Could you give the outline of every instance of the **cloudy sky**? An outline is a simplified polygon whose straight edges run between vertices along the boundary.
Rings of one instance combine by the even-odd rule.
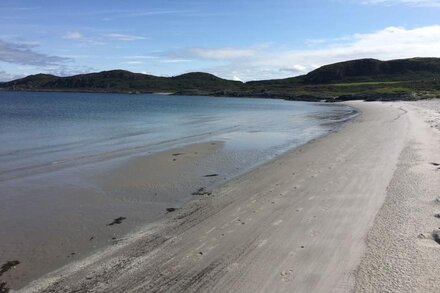
[[[440,0],[220,0],[78,0],[74,1],[60,0],[35,1],[31,0],[0,0],[0,82],[39,72],[50,73],[63,76],[87,72],[115,69],[123,69],[157,75],[170,76],[192,71],[206,71],[228,79],[250,80],[289,77],[305,73],[324,64],[351,59],[370,57],[385,60],[400,58],[429,56],[440,57]]]

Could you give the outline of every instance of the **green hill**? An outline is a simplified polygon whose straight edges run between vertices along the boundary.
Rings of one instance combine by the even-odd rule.
[[[422,77],[428,77],[436,74],[440,76],[440,58],[414,58],[410,59],[405,59],[386,61],[382,61],[374,59],[362,59],[343,62],[333,64],[324,66],[313,71],[304,76],[304,82],[311,84],[319,84],[340,82],[369,81],[394,80],[408,80],[419,79]]]
[[[150,75],[137,73],[121,70],[112,70],[95,73],[83,74],[67,77],[58,77],[51,75],[39,74],[30,76],[9,82],[3,84],[3,88],[14,90],[37,90],[60,91],[81,91],[104,92],[171,92],[189,91],[209,93],[219,91],[226,89],[238,89],[242,84],[241,82],[231,81],[219,78],[213,75],[205,73],[190,73],[174,77],[161,77]]]
[[[372,59],[361,59],[332,64],[321,67],[305,75],[284,79],[253,81],[245,83],[223,79],[207,73],[199,72],[189,73],[173,77],[162,77],[119,70],[115,70],[64,77],[45,74],[32,75],[24,78],[0,84],[1,88],[9,90],[54,91],[120,92],[129,93],[140,93],[163,92],[176,94],[199,95],[278,97],[293,99],[306,100],[367,98],[372,99],[409,99],[425,97],[440,97],[440,58],[412,58],[399,60],[383,61]]]

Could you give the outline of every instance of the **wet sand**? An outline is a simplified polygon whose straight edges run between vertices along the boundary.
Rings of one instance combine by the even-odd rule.
[[[329,104],[317,106],[313,104],[299,104],[295,111],[287,111],[296,104],[283,101],[292,127],[288,128],[283,120],[272,119],[270,107],[259,115],[255,113],[236,117],[227,123],[220,119],[218,124],[203,124],[210,119],[215,119],[216,111],[183,120],[192,125],[188,129],[175,127],[182,139],[172,139],[155,143],[154,136],[143,137],[144,132],[135,127],[139,132],[128,131],[122,122],[109,122],[117,131],[109,136],[104,127],[104,133],[96,132],[98,144],[94,145],[95,137],[88,137],[85,142],[80,139],[76,143],[71,133],[65,139],[71,143],[59,144],[64,139],[55,134],[52,146],[51,136],[45,138],[42,146],[31,140],[27,149],[22,144],[16,149],[0,154],[4,162],[0,171],[1,212],[0,217],[0,266],[6,266],[0,278],[3,288],[19,289],[48,273],[69,263],[83,259],[106,247],[113,246],[125,241],[127,234],[179,210],[182,205],[192,200],[211,195],[211,190],[285,151],[336,129],[357,114],[351,107]],[[311,106],[317,110],[298,114],[299,109],[307,109]],[[165,128],[158,127],[155,131],[170,135]],[[101,124],[92,119],[92,131]],[[257,119],[262,125],[255,125],[252,119]],[[246,125],[251,125],[253,130],[246,129]],[[70,154],[65,148],[74,150]],[[149,123],[140,123],[144,127]],[[37,126],[36,132],[41,131]]]
[[[429,120],[438,114],[429,107],[424,110],[416,103],[375,103],[349,102],[363,114],[337,132],[309,143],[211,191],[199,190],[198,199],[177,210],[170,210],[166,217],[125,237],[110,247],[84,259],[80,259],[37,280],[21,291],[28,292],[263,292],[370,292],[378,291],[401,292],[438,292],[438,264],[440,253],[435,230],[439,224],[435,214],[440,212],[438,203],[440,155],[438,151],[439,133]]]
[[[2,189],[8,196],[2,199],[2,205],[0,237],[0,266],[10,261],[19,261],[17,265],[4,272],[0,278],[0,283],[5,282],[9,288],[19,288],[49,272],[69,263],[89,255],[103,247],[115,245],[128,233],[139,227],[163,217],[171,209],[177,209],[184,203],[198,196],[194,194],[201,188],[207,189],[225,180],[224,173],[217,176],[205,177],[213,174],[211,162],[207,159],[223,148],[223,142],[212,141],[205,143],[191,145],[151,155],[139,155],[127,160],[123,158],[115,161],[102,163],[99,167],[95,163],[55,173],[46,172],[44,176],[35,176],[14,181],[7,181],[3,183]]]

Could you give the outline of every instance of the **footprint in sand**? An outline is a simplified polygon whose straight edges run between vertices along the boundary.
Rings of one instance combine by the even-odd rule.
[[[419,245],[427,247],[439,247],[440,243],[440,229],[437,229],[430,233],[422,233],[418,235],[418,237]]]
[[[437,230],[434,230],[431,234],[432,239],[438,244],[440,245],[440,231],[439,229],[435,229]]]
[[[435,170],[440,170],[440,164],[439,163],[431,162],[430,164],[436,167],[438,168]]]
[[[277,226],[281,224],[283,221],[284,220],[279,220],[271,224],[274,226]]]
[[[294,280],[294,277],[293,270],[289,269],[289,270],[282,271],[280,274],[282,278],[280,279],[284,282],[289,282]]]

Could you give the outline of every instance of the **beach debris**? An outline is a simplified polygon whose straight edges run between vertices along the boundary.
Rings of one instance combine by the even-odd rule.
[[[220,175],[213,173],[215,174],[208,174],[203,177],[215,177]]]
[[[203,255],[203,252],[198,252],[199,255]]]
[[[93,236],[89,238],[89,241],[92,241],[94,238],[94,236]]]
[[[5,282],[0,282],[0,293],[7,293],[11,290],[6,286],[8,284]]]
[[[183,153],[173,153],[172,156],[179,156],[185,154]]]
[[[166,211],[169,213],[173,212],[177,210],[176,208],[166,208]]]
[[[440,244],[440,229],[437,229],[433,231],[431,235],[432,235],[433,240],[438,244]]]
[[[119,217],[115,219],[114,218],[113,222],[109,223],[108,226],[112,226],[116,224],[120,224],[127,218],[125,217]]]
[[[438,213],[434,215],[434,217],[439,218],[440,218],[440,213]]]
[[[0,269],[0,276],[1,276],[6,272],[13,268],[19,264],[21,263],[17,260],[13,260],[15,261],[9,261],[2,265]]]
[[[205,187],[201,187],[203,188],[200,188],[195,192],[192,193],[192,195],[199,195],[201,196],[205,195],[209,195],[208,196],[212,194],[212,193],[206,190]]]
[[[69,258],[75,256],[76,254],[77,253],[73,252],[71,253],[66,257]]]

